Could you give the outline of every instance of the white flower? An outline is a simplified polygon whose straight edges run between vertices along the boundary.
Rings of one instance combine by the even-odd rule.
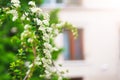
[[[30,62],[28,61],[27,62],[26,60],[25,65],[27,68],[30,64]]]
[[[18,17],[17,16],[13,16],[12,21],[15,21]]]
[[[30,5],[34,7],[36,6],[34,1],[29,1],[28,5]]]
[[[17,28],[15,27],[14,26],[11,30],[12,33],[16,33],[17,32]]]
[[[39,66],[40,65],[43,63],[39,62],[36,61],[35,64]]]
[[[16,3],[14,4],[13,4],[16,8],[19,7],[20,7],[20,5]]]
[[[11,0],[11,3],[20,3],[20,1],[18,0]]]
[[[36,18],[34,20],[37,24],[38,25],[42,25],[42,21],[40,19]]]
[[[21,40],[22,40],[27,37],[31,35],[31,32],[27,30],[25,30],[25,31],[21,33]]]
[[[31,68],[33,65],[34,64],[31,64],[27,67]]]
[[[50,52],[45,54],[47,58],[51,59],[52,58]]]
[[[48,41],[49,39],[49,35],[45,33],[43,35],[43,40]]]
[[[52,28],[47,28],[47,32],[51,33],[52,32]]]
[[[28,16],[29,13],[25,12],[25,16]]]
[[[45,28],[44,27],[40,27],[37,29],[45,32]]]
[[[12,21],[14,21],[18,18],[18,14],[16,10],[11,10],[6,13],[11,14],[13,15]]]
[[[30,19],[31,18],[27,18],[25,19],[29,21]]]
[[[50,54],[50,51],[46,49],[43,49],[43,51],[46,55],[47,53]]]
[[[27,30],[31,28],[32,27],[28,24],[27,23],[24,27],[25,30]]]
[[[15,8],[20,7],[20,1],[18,0],[11,0],[11,3],[13,3],[13,6],[17,7]]]
[[[43,13],[43,15],[44,19],[49,21],[49,17],[51,17],[47,14],[49,13]]]
[[[44,20],[42,21],[43,23],[44,24],[48,26],[49,26],[49,24],[48,20]]]
[[[53,47],[48,43],[44,43],[45,48],[51,49]]]
[[[36,7],[33,7],[29,9],[34,13],[38,13],[39,14],[42,10],[41,9]]]
[[[28,43],[33,43],[34,39],[30,38],[28,39]]]

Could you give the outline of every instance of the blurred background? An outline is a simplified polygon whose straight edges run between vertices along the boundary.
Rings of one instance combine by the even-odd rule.
[[[59,55],[57,54],[52,56],[59,56],[54,58],[58,60],[57,61],[56,63],[60,63],[64,66],[62,68],[58,68],[64,70],[68,69],[70,71],[64,75],[68,77],[72,80],[120,80],[120,1],[118,0],[35,0],[38,6],[44,10],[42,11],[48,12],[50,12],[49,13],[51,17],[51,23],[57,23],[59,18],[62,21],[66,21],[71,23],[76,26],[77,29],[78,27],[78,36],[75,40],[72,34],[69,30],[66,30],[56,38],[56,45],[60,48],[64,47],[64,52],[63,52]],[[8,27],[0,27],[0,76],[1,80],[9,80],[10,76],[8,74],[7,70],[9,66],[9,63],[15,60],[15,56],[17,49],[16,44],[12,44],[10,43],[11,37],[12,37],[16,34],[21,34],[19,33],[23,30],[22,29],[19,24],[15,25],[17,26],[17,30],[14,26],[16,26],[9,21],[10,26]],[[0,6],[6,6],[5,4],[10,0],[0,0]],[[21,0],[23,5],[27,6],[26,5],[29,0],[25,1]],[[59,10],[57,9],[55,8],[59,8]],[[6,26],[5,24],[2,26]]]

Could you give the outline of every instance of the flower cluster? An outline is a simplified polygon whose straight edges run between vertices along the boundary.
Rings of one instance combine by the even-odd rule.
[[[50,21],[50,16],[46,13],[42,11],[39,7],[36,6],[34,1],[30,1],[28,4],[29,7],[23,11],[22,11],[21,7],[20,2],[19,0],[11,0],[11,7],[6,10],[7,15],[12,15],[12,21],[14,22],[18,20],[22,26],[20,27],[24,27],[24,29],[20,36],[21,47],[18,51],[18,62],[14,62],[15,65],[11,67],[12,69],[10,70],[14,70],[14,69],[16,70],[12,72],[12,75],[17,75],[15,76],[14,76],[14,80],[29,80],[32,76],[35,70],[41,68],[39,76],[39,78],[43,80],[43,79],[50,80],[54,75],[57,76],[57,80],[62,80],[63,77],[61,72],[58,71],[55,67],[54,63],[52,59],[51,53],[58,50],[56,46],[55,47],[54,39],[61,31],[62,33],[63,28],[67,26],[70,26],[66,28],[73,29],[72,32],[74,32],[74,35],[76,35],[76,29],[71,26],[70,24],[64,23],[54,24],[50,24],[49,19]],[[32,56],[34,57],[30,58],[26,55],[34,55]],[[13,32],[15,32],[14,28],[12,31]],[[20,74],[22,73],[26,73],[24,74]],[[17,63],[17,65],[16,65],[15,63]],[[23,66],[24,63],[24,68]],[[22,67],[21,65],[22,63]],[[23,69],[23,72],[22,71]],[[15,71],[15,74],[14,73]]]

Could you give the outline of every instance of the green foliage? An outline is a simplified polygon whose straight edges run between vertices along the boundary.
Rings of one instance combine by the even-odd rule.
[[[52,24],[56,24],[60,23],[59,16],[58,18],[58,14],[60,10],[61,9],[55,9],[51,11],[50,10],[49,16],[50,14],[50,22],[49,20],[50,26]]]

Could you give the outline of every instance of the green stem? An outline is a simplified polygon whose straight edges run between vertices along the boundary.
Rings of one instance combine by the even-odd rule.
[[[29,73],[27,74],[26,75],[23,80],[29,80],[32,76],[34,71],[35,65],[36,53],[36,51],[35,46],[32,46],[33,53],[34,57],[33,64],[32,62],[33,65],[30,69]]]

